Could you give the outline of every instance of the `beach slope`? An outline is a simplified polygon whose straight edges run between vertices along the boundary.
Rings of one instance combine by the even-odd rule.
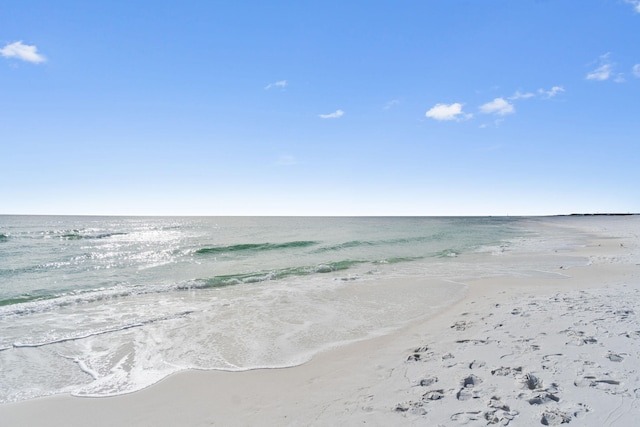
[[[395,333],[325,351],[299,367],[242,372],[192,371],[176,374],[140,392],[108,398],[80,398],[62,395],[0,405],[0,421],[6,426],[139,426],[360,425],[377,426],[400,425],[442,426],[461,425],[558,425],[568,423],[585,426],[635,426],[640,408],[640,255],[638,251],[639,220],[635,218],[575,218],[543,220],[538,226],[559,229],[588,236],[588,243],[553,253],[517,251],[500,255],[505,274],[465,280],[466,297],[429,318],[419,319]],[[538,255],[548,268],[510,276],[510,266],[532,261]]]

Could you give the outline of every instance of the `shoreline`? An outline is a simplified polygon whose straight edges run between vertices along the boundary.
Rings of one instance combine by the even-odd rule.
[[[484,425],[493,420],[499,425],[553,424],[576,418],[583,425],[606,425],[608,418],[601,416],[626,399],[630,408],[638,408],[640,378],[598,377],[596,365],[630,372],[637,368],[640,337],[620,342],[629,348],[622,350],[600,348],[604,340],[592,333],[595,343],[571,344],[580,331],[575,328],[573,337],[555,330],[567,317],[569,305],[561,302],[563,298],[579,298],[579,291],[585,291],[591,298],[579,302],[585,307],[595,308],[594,299],[602,306],[627,289],[630,307],[640,300],[636,291],[640,282],[640,269],[637,263],[624,261],[638,243],[628,236],[613,237],[598,230],[589,230],[599,236],[583,247],[562,252],[561,256],[575,256],[589,260],[589,265],[565,268],[559,262],[556,269],[529,277],[494,277],[468,281],[465,296],[428,319],[423,318],[391,334],[349,344],[320,353],[309,362],[291,368],[251,370],[242,372],[202,371],[179,372],[141,391],[113,397],[91,398],[60,395],[0,405],[0,418],[12,426],[40,425],[57,426],[96,425],[168,426],[177,425],[356,425],[432,425],[471,424]],[[580,383],[574,371],[572,382],[548,379],[539,359],[552,354],[574,354],[591,363],[592,372],[585,372]],[[515,347],[527,348],[508,367],[513,370],[502,376],[493,375],[490,371],[502,368],[495,355]],[[562,356],[553,362],[545,361],[558,372],[578,369]],[[632,322],[630,332],[640,331],[640,323],[634,313],[628,313],[626,319]],[[531,376],[541,380],[542,385],[523,386]],[[505,318],[504,328],[494,328],[493,319]],[[632,420],[621,413],[617,422]],[[540,399],[540,404],[529,404],[530,399]],[[538,349],[526,347],[524,343],[533,343]],[[607,217],[597,227],[606,227]],[[533,301],[537,310],[527,309]],[[555,392],[549,387],[558,382]]]

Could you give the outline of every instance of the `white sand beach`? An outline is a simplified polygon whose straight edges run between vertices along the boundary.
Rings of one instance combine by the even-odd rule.
[[[463,299],[428,318],[418,319],[397,332],[325,351],[298,367],[241,372],[191,371],[175,374],[155,385],[133,394],[102,398],[81,398],[62,395],[0,405],[0,424],[10,426],[336,426],[366,425],[371,426],[534,425],[635,426],[640,409],[640,219],[635,217],[587,217],[542,219],[537,226],[550,228],[545,236],[557,236],[557,251],[518,250],[494,255],[491,262],[500,264],[505,274],[487,278],[460,277],[467,289]],[[530,263],[548,268],[515,275],[509,274],[510,266]],[[584,234],[586,244],[567,247],[562,238],[568,233]]]

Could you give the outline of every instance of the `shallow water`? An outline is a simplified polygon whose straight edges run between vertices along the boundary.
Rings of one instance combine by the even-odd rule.
[[[330,347],[386,333],[458,299],[464,290],[461,279],[500,274],[529,274],[538,268],[521,263],[518,268],[500,266],[500,254],[528,244],[550,245],[531,230],[535,220],[507,218],[157,218],[0,216],[0,389],[0,401],[13,401],[57,393],[97,396],[120,394],[141,389],[181,369],[215,369],[236,370],[290,366],[306,361],[316,353]]]

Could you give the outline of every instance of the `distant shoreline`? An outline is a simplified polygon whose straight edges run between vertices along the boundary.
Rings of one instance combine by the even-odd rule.
[[[629,216],[640,215],[639,213],[571,213],[573,214],[565,215],[557,215],[560,216]]]

